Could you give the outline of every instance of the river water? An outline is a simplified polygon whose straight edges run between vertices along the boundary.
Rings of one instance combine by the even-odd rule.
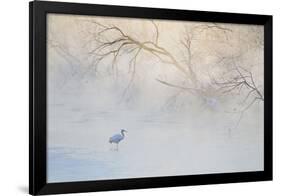
[[[47,176],[48,182],[62,182],[96,180],[145,177],[221,173],[263,170],[263,132],[262,115],[258,118],[255,114],[255,110],[245,113],[237,129],[230,130],[234,120],[225,114],[211,111],[182,113],[178,112],[150,110],[135,110],[120,107],[108,106],[89,105],[84,101],[74,96],[63,95],[64,98],[49,101],[48,110],[48,147]],[[118,152],[108,141],[110,136],[120,133],[120,129],[128,130],[124,140],[120,142]],[[72,97],[70,100],[65,97]]]

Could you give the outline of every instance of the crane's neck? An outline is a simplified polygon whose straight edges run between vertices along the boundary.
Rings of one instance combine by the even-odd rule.
[[[123,131],[121,131],[121,134],[124,138],[125,136],[125,135]]]

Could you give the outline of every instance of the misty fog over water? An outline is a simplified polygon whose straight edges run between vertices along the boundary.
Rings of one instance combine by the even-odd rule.
[[[118,71],[111,72],[112,65],[110,60],[104,60],[98,65],[99,72],[95,73],[89,66],[93,59],[89,58],[88,49],[85,44],[84,30],[90,31],[88,26],[82,26],[75,16],[61,15],[49,15],[48,22],[49,40],[56,40],[55,44],[49,44],[48,48],[47,137],[48,141],[47,164],[47,182],[62,182],[164,176],[255,171],[263,170],[263,101],[251,103],[251,97],[245,88],[241,90],[241,98],[235,94],[226,94],[222,96],[218,96],[210,90],[206,93],[196,97],[193,92],[187,91],[182,87],[187,84],[182,81],[184,77],[177,69],[154,59],[146,53],[141,54],[138,59],[133,81],[127,71],[131,62],[125,54],[120,55]],[[249,44],[239,42],[237,37],[244,37],[252,32],[253,36],[259,37],[262,32],[259,27],[240,26],[228,24],[222,27],[229,28],[234,35],[226,38],[232,43],[229,47],[232,52],[243,51],[244,56],[238,58],[237,63],[252,71],[258,87],[262,87],[263,83],[262,77],[264,70],[259,66],[263,64],[262,48],[253,48],[251,39],[247,38]],[[198,64],[196,71],[202,79],[202,84],[196,86],[209,89],[208,68],[216,74],[221,73],[216,66],[219,59],[212,52],[223,53],[226,47],[220,48],[224,43],[220,41],[214,50],[208,51],[204,48],[212,46],[212,41],[206,41],[208,36],[204,34],[204,40],[195,39],[193,64]],[[150,37],[149,33],[145,34],[151,27],[150,23],[142,20],[101,18],[98,19],[105,24],[118,24],[136,37]],[[172,51],[178,49],[178,45],[173,41],[180,36],[182,29],[173,28],[170,32],[165,31],[158,41],[165,46],[170,46]],[[127,130],[124,140],[120,141],[118,151],[114,149],[114,145],[109,143],[109,139],[112,135],[120,133],[121,128]],[[174,25],[179,28],[183,22],[158,21],[160,30]],[[174,84],[179,84],[180,88],[167,85],[160,81],[168,81]],[[250,103],[242,107],[248,95]],[[188,23],[187,28],[198,24]],[[204,53],[207,58],[198,58]],[[244,112],[238,112],[242,109],[246,108]],[[215,39],[221,39],[223,34]],[[176,35],[170,36],[171,31]]]
[[[48,180],[53,182],[108,179],[141,177],[198,174],[229,172],[254,171],[263,169],[263,128],[262,118],[258,119],[254,114],[246,114],[240,124],[239,129],[229,130],[236,119],[231,115],[223,113],[216,113],[200,108],[200,111],[169,111],[152,109],[136,110],[107,104],[103,107],[93,104],[86,104],[95,102],[98,93],[88,93],[84,95],[80,92],[75,95],[73,92],[60,95],[54,102],[49,104],[48,112]],[[128,132],[119,146],[119,151],[114,151],[108,141],[113,134],[119,133],[120,129],[126,129]],[[260,112],[258,108],[252,109]]]

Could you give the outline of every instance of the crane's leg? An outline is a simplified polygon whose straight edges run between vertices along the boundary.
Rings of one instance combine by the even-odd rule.
[[[113,150],[112,146],[113,146],[111,142],[109,142],[110,144],[110,150],[112,151]]]
[[[117,145],[116,151],[118,151],[118,142]]]

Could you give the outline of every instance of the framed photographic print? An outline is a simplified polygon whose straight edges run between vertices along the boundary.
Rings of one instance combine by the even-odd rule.
[[[53,194],[160,187],[272,180],[272,16],[149,8],[34,1],[30,5],[30,194]]]

